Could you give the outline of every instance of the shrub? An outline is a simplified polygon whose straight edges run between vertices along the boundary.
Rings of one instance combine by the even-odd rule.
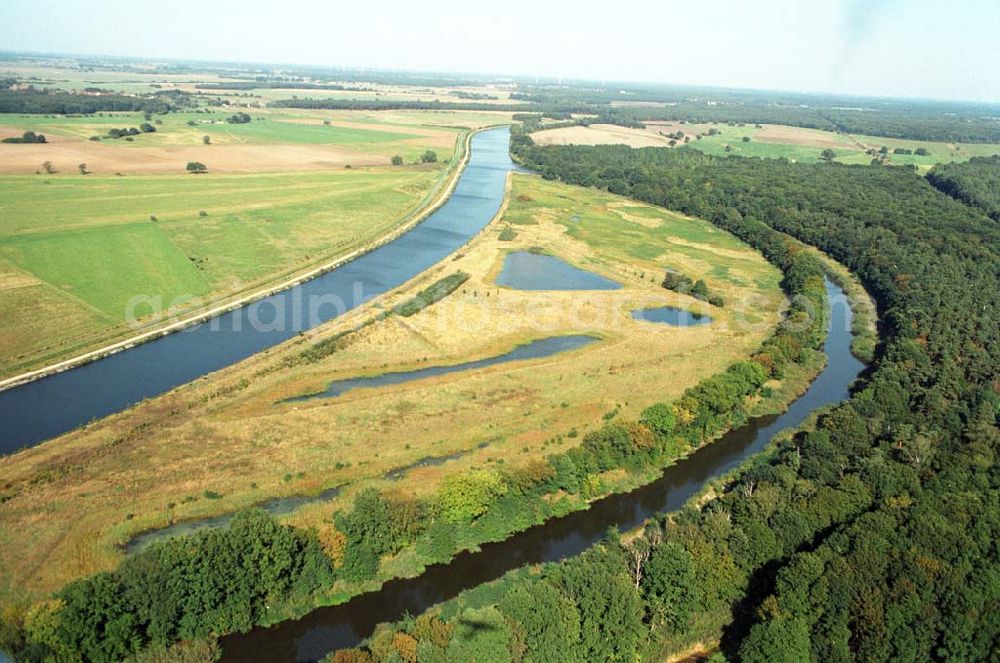
[[[647,425],[654,433],[660,437],[666,437],[673,433],[675,427],[677,422],[674,409],[671,405],[664,403],[657,403],[645,409],[641,415],[641,421]]]
[[[448,522],[456,523],[472,521],[485,513],[496,499],[507,492],[508,487],[499,473],[493,470],[480,470],[472,473],[447,476],[444,480],[439,490],[437,501],[443,518]]]
[[[14,137],[6,138],[1,141],[0,142],[16,144],[42,144],[47,142],[46,137],[42,134],[37,134],[33,131],[26,131],[19,137]]]
[[[393,308],[393,312],[404,317],[409,317],[447,296],[468,280],[469,274],[460,271],[442,278],[413,297]]]

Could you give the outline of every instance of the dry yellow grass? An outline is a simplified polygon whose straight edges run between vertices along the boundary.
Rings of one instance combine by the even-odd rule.
[[[667,146],[669,139],[649,129],[640,129],[601,124],[595,124],[588,127],[580,126],[574,126],[542,130],[532,134],[532,138],[538,145],[567,145],[571,144],[582,145],[624,144],[632,147]]]
[[[755,139],[762,142],[779,144],[798,145],[822,148],[842,149],[850,140],[827,131],[797,127],[767,124],[757,131]]]
[[[76,174],[78,164],[85,163],[90,172],[107,174],[122,173],[130,175],[184,173],[187,162],[196,161],[208,164],[212,172],[225,173],[320,171],[343,169],[346,165],[359,166],[388,165],[394,152],[402,146],[418,146],[422,149],[436,149],[448,154],[454,145],[456,134],[454,130],[428,128],[414,124],[394,128],[416,137],[390,144],[383,149],[366,145],[358,148],[333,144],[238,144],[216,136],[210,145],[201,144],[200,137],[183,135],[188,144],[125,145],[113,142],[95,142],[82,137],[48,134],[46,144],[0,144],[0,174],[30,174],[40,169],[42,162],[50,160],[58,172]],[[341,120],[329,124],[340,128],[379,131],[386,131],[386,125]],[[322,120],[316,117],[300,117],[283,123],[293,125],[308,124],[320,127]],[[0,136],[21,134],[21,128],[0,128]],[[157,140],[166,141],[180,139],[157,136]]]
[[[464,249],[397,291],[302,338],[66,436],[0,460],[5,500],[0,505],[0,598],[34,599],[83,574],[112,567],[121,557],[119,546],[134,534],[178,520],[232,511],[274,496],[316,492],[333,484],[346,486],[340,498],[300,509],[288,519],[304,526],[322,521],[365,485],[389,485],[384,474],[423,458],[464,451],[466,455],[442,465],[413,470],[392,486],[416,496],[434,491],[442,476],[492,462],[518,463],[576,443],[581,438],[565,438],[561,446],[542,446],[552,437],[599,426],[604,414],[620,406],[622,417],[634,417],[648,403],[671,398],[754,349],[778,320],[783,303],[777,271],[746,246],[707,224],[595,191],[548,183],[531,176],[516,176],[511,203],[503,218]],[[467,361],[506,352],[518,343],[560,333],[593,333],[603,340],[586,348],[543,359],[510,363],[377,389],[356,390],[334,399],[281,403],[288,396],[316,389],[337,378]],[[524,292],[494,285],[506,251],[536,247],[622,283],[621,291]],[[668,304],[696,310],[707,305],[658,287],[664,263],[703,277],[730,302],[752,299],[755,326],[734,325],[740,306],[710,311],[717,324],[683,329],[638,322],[629,313],[637,307]],[[285,361],[310,345],[371,317],[375,308],[393,306],[432,282],[459,269],[471,279],[448,298],[410,318],[391,317],[353,334],[347,347],[316,363],[287,368]],[[498,230],[507,222],[516,223],[517,239],[501,243]],[[206,489],[222,494],[222,499],[203,499]],[[647,233],[640,247],[630,232]]]

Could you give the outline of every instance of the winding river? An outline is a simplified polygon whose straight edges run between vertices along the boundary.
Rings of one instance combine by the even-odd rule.
[[[119,352],[87,364],[0,392],[0,456],[31,446],[189,382],[290,339],[408,281],[457,250],[489,223],[501,207],[507,173],[515,167],[509,156],[509,127],[481,131],[472,138],[470,158],[447,202],[405,234],[325,274],[202,323]]]
[[[657,513],[678,509],[710,480],[734,469],[749,457],[761,451],[779,430],[799,426],[814,409],[846,399],[851,384],[865,366],[850,353],[852,314],[843,291],[829,280],[826,285],[831,304],[830,330],[824,345],[827,365],[805,393],[782,414],[756,418],[667,468],[658,480],[627,493],[613,495],[594,502],[588,510],[576,512],[517,533],[502,542],[484,544],[478,552],[462,552],[449,563],[431,566],[419,577],[388,581],[379,591],[361,595],[344,604],[316,609],[302,618],[222,638],[223,661],[312,662],[336,649],[353,646],[370,634],[378,623],[397,620],[407,614],[416,615],[464,590],[495,579],[515,568],[576,555],[602,538],[609,527],[631,529]]]

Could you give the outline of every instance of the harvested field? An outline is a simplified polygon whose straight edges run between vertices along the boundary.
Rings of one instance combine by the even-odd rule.
[[[98,174],[153,175],[184,174],[187,162],[194,161],[205,163],[211,172],[227,173],[278,172],[296,172],[343,169],[345,165],[387,165],[391,157],[323,145],[216,145],[185,147],[133,147],[127,149],[112,145],[54,137],[50,144],[14,145],[0,144],[0,174],[30,174],[39,170],[43,161],[51,161],[60,173],[78,174],[77,165],[84,162],[90,171]]]
[[[754,137],[758,141],[768,143],[806,146],[819,148],[848,149],[857,148],[857,146],[849,137],[842,135],[820,130],[788,126],[767,124],[757,131]]]
[[[580,126],[565,127],[540,131],[533,133],[532,138],[538,145],[567,145],[571,144],[588,145],[623,144],[633,147],[668,146],[668,139],[646,129],[636,129],[604,124],[595,124],[588,127]]]

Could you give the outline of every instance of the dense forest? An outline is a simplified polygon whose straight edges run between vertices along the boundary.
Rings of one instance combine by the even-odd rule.
[[[520,84],[512,99],[551,107],[588,105],[595,109],[613,107],[638,120],[660,120],[723,123],[773,123],[842,132],[921,140],[967,142],[1000,142],[1000,114],[995,106],[972,103],[878,99],[787,93],[773,93],[664,86],[636,86],[606,87]],[[618,106],[622,101],[642,106]]]
[[[857,273],[878,302],[884,323],[880,354],[867,379],[847,401],[822,413],[815,425],[742,469],[716,498],[649,523],[641,536],[624,541],[615,533],[583,555],[476,590],[436,612],[378,630],[363,649],[337,652],[332,661],[461,661],[522,661],[659,660],[696,642],[720,639],[725,656],[746,661],[988,660],[1000,645],[1000,585],[996,582],[1000,512],[996,459],[1000,405],[1000,325],[996,315],[1000,274],[1000,231],[994,222],[941,194],[910,171],[889,168],[793,164],[778,160],[716,159],[687,150],[533,146],[529,136],[518,136],[515,151],[521,161],[552,179],[601,187],[709,219],[768,252],[775,228],[823,249]],[[778,261],[791,284],[799,268]]]
[[[927,176],[928,181],[940,190],[966,204],[981,210],[994,220],[1000,221],[1000,154],[989,157],[977,157],[965,162],[958,162],[946,164],[940,164],[930,171]]]

